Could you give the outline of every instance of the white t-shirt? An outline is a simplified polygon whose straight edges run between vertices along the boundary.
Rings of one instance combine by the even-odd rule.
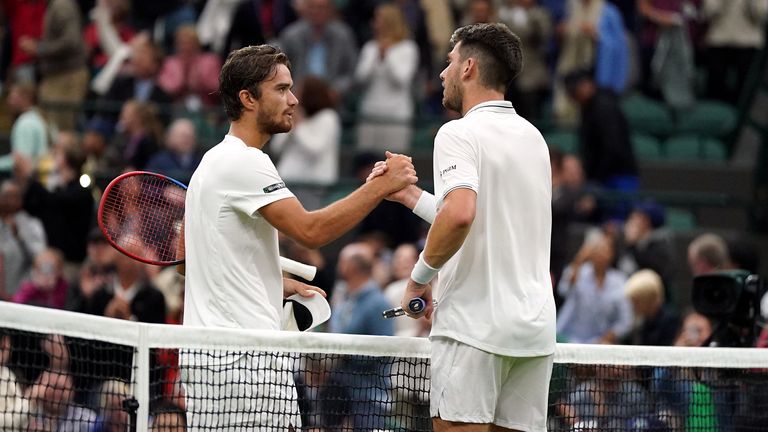
[[[280,330],[282,316],[283,282],[279,263],[278,232],[257,212],[262,206],[294,196],[285,186],[270,158],[259,149],[249,147],[239,138],[227,134],[222,142],[207,152],[193,175],[186,195],[185,220],[185,242],[186,264],[184,325],[197,326]]]
[[[438,209],[448,193],[456,188],[468,188],[478,193],[475,219],[462,247],[440,270],[435,296],[438,301],[431,336],[448,337],[491,353],[518,357],[549,355],[555,350],[555,306],[549,270],[551,223],[551,172],[547,145],[539,131],[516,113],[509,101],[493,101],[476,105],[460,119],[452,121],[441,127],[435,139],[434,160],[434,182]]]

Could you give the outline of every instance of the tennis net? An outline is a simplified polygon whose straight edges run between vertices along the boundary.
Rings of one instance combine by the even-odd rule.
[[[429,343],[426,339],[306,333],[205,329],[135,323],[0,302],[0,430],[57,430],[62,431],[123,430],[287,430],[290,423],[299,430],[330,431],[431,431],[429,415]],[[723,348],[677,348],[559,344],[550,389],[548,429],[552,431],[768,431],[768,368],[768,350]]]

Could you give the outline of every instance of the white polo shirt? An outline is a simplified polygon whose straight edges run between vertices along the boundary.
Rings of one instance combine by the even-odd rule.
[[[434,295],[438,301],[431,336],[448,337],[485,351],[501,355],[523,357],[553,354],[555,347],[555,306],[549,270],[551,223],[551,176],[548,149],[544,139],[536,128],[516,113],[509,101],[493,101],[479,104],[467,112],[463,118],[449,122],[441,127],[435,139],[433,169],[438,210],[448,192],[458,188],[473,189],[477,194],[476,216],[464,244],[439,272],[439,282]]]
[[[227,134],[223,141],[207,152],[192,177],[186,196],[185,219],[185,242],[186,264],[184,325],[198,326],[280,330],[282,316],[283,282],[279,263],[278,232],[257,212],[262,206],[294,196],[285,186],[270,158],[259,149],[249,147],[240,139]]]

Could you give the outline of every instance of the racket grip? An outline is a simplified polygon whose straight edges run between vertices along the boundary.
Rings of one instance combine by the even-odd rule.
[[[426,302],[424,299],[416,297],[409,300],[408,305],[409,312],[413,314],[418,314],[426,308]],[[407,314],[402,307],[397,307],[395,308],[389,309],[382,312],[383,318],[393,318]],[[436,305],[436,301],[433,300],[433,305]]]
[[[280,259],[280,265],[282,270],[286,272],[300,277],[308,281],[312,281],[316,275],[317,269],[316,267],[298,262],[281,256]]]

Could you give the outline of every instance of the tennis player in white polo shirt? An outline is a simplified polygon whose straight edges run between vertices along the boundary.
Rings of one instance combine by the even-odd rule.
[[[412,186],[390,197],[412,209],[431,224],[424,251],[415,266],[403,300],[404,309],[411,298],[422,297],[429,306],[415,317],[433,313],[431,379],[431,412],[435,431],[482,431],[493,430],[546,431],[547,400],[555,345],[555,306],[549,271],[551,219],[551,176],[547,144],[538,130],[515,112],[511,103],[504,100],[505,89],[522,67],[521,41],[503,24],[474,24],[456,30],[451,38],[452,50],[448,56],[448,65],[440,75],[444,85],[443,106],[461,113],[463,118],[442,125],[434,141],[434,196]],[[387,170],[379,163],[372,173],[371,178]],[[438,284],[433,293],[430,283],[439,272]],[[437,307],[432,307],[432,295],[437,299]]]

